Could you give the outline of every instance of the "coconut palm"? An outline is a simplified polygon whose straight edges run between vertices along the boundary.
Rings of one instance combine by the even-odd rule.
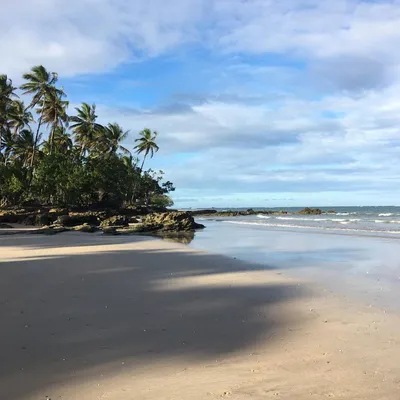
[[[61,92],[55,88],[51,88],[50,90],[43,98],[39,103],[39,107],[38,112],[41,114],[43,123],[45,123],[49,126],[50,130],[49,134],[48,141],[50,148],[50,154],[53,150],[54,138],[55,130],[60,127],[68,126],[68,120],[67,109],[69,102],[61,99],[66,95],[62,92]]]
[[[65,153],[71,150],[73,146],[73,143],[70,134],[69,135],[64,127],[56,127],[53,134],[53,147],[52,151],[56,153]],[[42,149],[44,153],[49,154],[51,151],[51,146],[48,140],[42,144],[43,145]]]
[[[21,85],[20,87],[24,94],[28,94],[33,95],[31,102],[27,108],[33,108],[40,103],[44,99],[46,95],[50,95],[55,91],[59,96],[63,96],[64,92],[60,89],[55,88],[55,85],[58,79],[57,73],[53,72],[49,72],[41,65],[33,67],[29,73],[25,73],[23,77],[27,82]],[[39,140],[40,130],[43,120],[43,106],[41,110],[36,133],[33,144],[34,148],[33,148],[31,161],[33,167],[37,144]]]
[[[8,78],[7,75],[2,74],[0,77],[0,153],[2,148],[2,137],[7,134],[9,129],[8,116],[13,99],[16,96],[14,92],[17,89],[13,85],[11,79]]]
[[[109,123],[104,129],[100,136],[102,140],[104,148],[107,154],[116,154],[119,150],[126,154],[130,154],[129,150],[120,144],[124,140],[125,140],[129,133],[129,131],[124,131],[121,126],[117,123]]]
[[[71,128],[74,133],[76,141],[79,146],[81,150],[81,156],[83,156],[87,150],[94,146],[95,140],[102,130],[104,130],[103,126],[95,122],[97,118],[96,111],[96,107],[94,103],[91,107],[88,103],[82,103],[81,107],[74,108],[77,112],[77,116],[70,117],[70,121],[74,123],[71,126]]]
[[[155,152],[159,151],[159,148],[155,141],[157,137],[158,133],[154,131],[153,134],[150,129],[146,128],[139,133],[139,138],[134,141],[139,143],[135,147],[136,153],[139,154],[144,153],[144,157],[140,169],[142,171],[146,159],[149,154],[151,158],[153,157]]]
[[[35,157],[35,153],[37,152],[37,147],[34,145],[36,138],[31,130],[23,129],[16,138],[14,144],[14,154],[15,158],[21,161],[25,167],[32,165],[32,161]],[[40,140],[42,135],[40,133],[37,139]]]
[[[32,113],[26,109],[23,101],[18,100],[14,100],[10,105],[10,109],[8,114],[9,124],[13,131],[14,135],[17,135],[20,130],[33,121]]]
[[[4,164],[8,163],[12,158],[12,154],[14,149],[15,139],[15,135],[11,134],[13,133],[9,129],[4,131],[3,134],[1,138],[1,148],[3,148],[4,152],[3,156],[3,160],[2,160]]]
[[[23,77],[27,82],[21,85],[21,90],[23,90],[23,94],[29,94],[33,95],[29,108],[34,108],[43,98],[47,94],[54,88],[56,83],[58,79],[58,74],[54,72],[48,72],[42,65],[38,65],[33,67],[29,73],[25,73]],[[62,92],[61,88],[56,90]]]

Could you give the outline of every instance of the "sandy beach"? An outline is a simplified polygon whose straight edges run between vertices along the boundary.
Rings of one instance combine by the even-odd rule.
[[[398,399],[400,391],[400,316],[334,293],[308,281],[273,268],[268,269],[226,257],[208,254],[176,243],[142,237],[109,237],[80,233],[66,233],[54,236],[18,235],[0,237],[0,316],[1,320],[0,399],[34,400],[49,399],[108,399],[269,399]]]

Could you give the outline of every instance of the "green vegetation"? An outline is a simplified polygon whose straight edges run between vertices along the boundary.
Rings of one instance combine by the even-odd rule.
[[[74,116],[68,113],[69,102],[63,88],[57,86],[58,76],[55,72],[49,72],[42,66],[34,66],[29,73],[23,74],[24,83],[17,89],[6,75],[0,75],[0,207],[30,204],[89,207],[153,206],[163,208],[174,204],[167,194],[175,189],[170,181],[163,182],[163,171],[143,170],[147,157],[153,157],[159,148],[156,142],[157,133],[147,128],[140,132],[134,150],[139,155],[143,155],[141,163],[122,143],[130,133],[115,122],[103,126],[97,122],[96,106],[83,103],[73,111]],[[27,105],[21,100],[22,95],[27,97]]]

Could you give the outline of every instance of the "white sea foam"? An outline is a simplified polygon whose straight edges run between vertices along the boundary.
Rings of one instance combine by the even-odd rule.
[[[386,233],[400,235],[400,230],[384,230],[364,229],[348,228],[332,227],[332,228],[321,226],[309,226],[305,225],[285,224],[281,224],[261,222],[234,221],[223,221],[221,222],[239,225],[251,225],[269,227],[287,228],[304,229],[309,229],[331,231],[337,231],[354,232],[358,233],[359,232],[363,232],[373,234],[375,233],[382,234]]]
[[[263,219],[269,219],[272,217],[268,216],[262,214],[258,214],[257,217]]]
[[[377,216],[381,217],[391,216],[394,214],[390,213],[382,213]]]
[[[305,221],[330,221],[334,219],[330,218],[324,218],[300,217],[276,217],[276,219],[281,220],[288,220]]]

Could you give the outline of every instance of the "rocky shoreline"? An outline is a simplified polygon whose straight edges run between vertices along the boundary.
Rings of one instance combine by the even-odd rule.
[[[263,215],[286,215],[290,214],[299,215],[313,215],[332,214],[336,214],[336,211],[332,210],[325,212],[318,208],[308,208],[308,207],[296,212],[292,212],[281,210],[278,211],[274,210],[257,210],[249,209],[245,211],[237,211],[233,210],[219,211],[215,209],[207,209],[188,211],[189,214],[193,216],[216,217],[231,217],[240,216]]]
[[[100,210],[72,210],[65,208],[24,208],[0,210],[0,234],[14,234],[23,232],[11,224],[37,227],[37,229],[30,229],[28,233],[50,235],[70,231],[90,233],[99,232],[108,235],[148,235],[167,238],[179,238],[179,241],[189,242],[193,239],[195,230],[206,228],[205,226],[196,222],[194,217],[229,217],[259,215],[285,215],[289,214],[312,215],[320,215],[326,213],[335,213],[335,211],[324,212],[320,209],[306,208],[294,214],[286,211],[258,210],[249,209],[245,211],[220,211],[213,209],[208,209],[189,211],[163,210],[151,210],[143,208],[129,208],[117,210],[106,209]]]
[[[137,209],[128,209],[115,211],[109,210],[86,211],[82,212],[70,211],[66,209],[39,209],[33,210],[20,209],[16,210],[6,210],[0,211],[0,229],[4,230],[2,234],[10,234],[22,232],[11,225],[14,224],[38,227],[29,231],[29,233],[38,234],[55,234],[70,231],[90,233],[99,232],[109,235],[149,234],[153,236],[173,237],[178,236],[187,236],[189,240],[195,230],[205,228],[204,225],[196,223],[192,215],[187,212],[169,211],[148,213]]]

